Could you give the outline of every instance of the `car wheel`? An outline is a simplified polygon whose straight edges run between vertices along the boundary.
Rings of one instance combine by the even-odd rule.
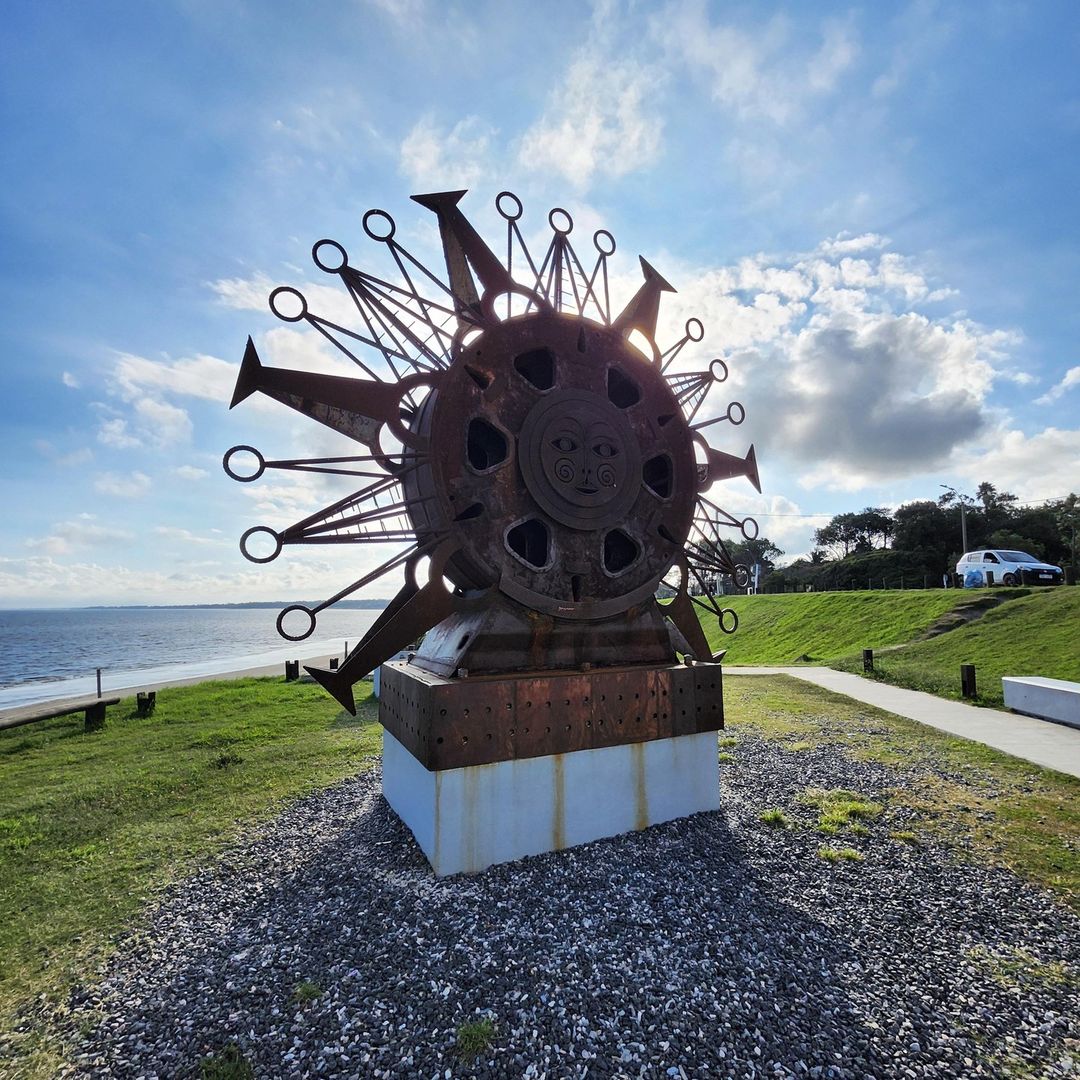
[[[1013,586],[1017,584],[1017,579],[1015,575],[1011,573],[1006,573],[1002,579],[1003,584],[1007,586]]]

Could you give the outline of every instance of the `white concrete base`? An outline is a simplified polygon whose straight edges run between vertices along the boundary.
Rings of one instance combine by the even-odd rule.
[[[426,770],[390,733],[383,733],[383,789],[388,802],[412,832],[437,876],[481,871],[488,866],[628,832],[720,806],[717,735],[715,731],[658,740],[435,772]]]
[[[1041,677],[1004,677],[1002,681],[1005,706],[1022,714],[1055,721],[1080,728],[1080,683]]]

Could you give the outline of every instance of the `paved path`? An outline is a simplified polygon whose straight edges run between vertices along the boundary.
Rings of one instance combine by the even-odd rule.
[[[980,742],[1020,758],[1080,778],[1080,729],[999,710],[973,706],[823,667],[741,667],[724,665],[724,675],[789,675],[949,733]]]

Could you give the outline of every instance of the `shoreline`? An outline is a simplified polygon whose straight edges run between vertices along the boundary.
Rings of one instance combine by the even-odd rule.
[[[202,674],[176,678],[159,679],[117,688],[102,689],[102,698],[123,697],[133,697],[136,693],[195,685],[200,683],[252,677],[284,677],[284,660],[271,664],[237,669],[225,672]],[[0,731],[9,722],[29,716],[48,708],[58,709],[96,699],[96,692],[85,694],[45,699],[37,702],[0,709]],[[303,671],[305,665],[327,667],[331,658],[336,655],[341,659],[340,652],[299,658],[301,666],[301,680],[311,680]]]

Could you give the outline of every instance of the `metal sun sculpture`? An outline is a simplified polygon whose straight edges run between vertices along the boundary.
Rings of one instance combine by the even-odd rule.
[[[321,239],[311,250],[316,266],[339,279],[356,307],[357,321],[351,329],[310,311],[304,295],[289,286],[273,290],[268,305],[284,322],[307,323],[359,367],[361,378],[264,367],[250,337],[230,408],[258,390],[356,441],[364,452],[340,457],[267,461],[253,446],[232,447],[223,458],[226,472],[237,481],[254,482],[269,468],[363,478],[360,489],[280,531],[257,525],[242,536],[241,551],[252,562],[269,562],[292,544],[399,544],[393,556],[316,607],[291,605],[277,617],[281,636],[297,642],[312,634],[319,612],[400,567],[406,582],[337,670],[307,669],[347,710],[355,711],[351,686],[385,660],[426,634],[418,665],[446,677],[674,662],[677,652],[702,663],[715,660],[695,609],[710,612],[728,633],[738,625],[734,612],[719,605],[709,588],[719,574],[746,585],[749,572],[735,563],[721,537],[725,528],[756,538],[757,523],[728,513],[705,496],[715,482],[743,475],[760,491],[753,445],[743,458],[710,448],[704,430],[720,421],[738,426],[746,414],[737,401],[714,419],[694,423],[709,390],[729,374],[721,358],[692,373],[673,369],[680,354],[705,336],[700,320],[690,319],[681,338],[663,350],[655,340],[661,294],[673,288],[642,258],[643,283],[621,312],[611,314],[608,263],[617,245],[606,229],[594,233],[595,262],[588,270],[570,242],[573,220],[562,208],[547,215],[553,236],[539,262],[530,252],[521,231],[522,203],[508,191],[494,202],[506,224],[505,261],[487,245],[459,208],[463,190],[412,197],[437,216],[447,268],[444,280],[399,243],[391,215],[372,209],[362,219],[367,237],[383,245],[397,269],[394,282],[355,267],[340,243]],[[673,596],[662,608],[654,597],[664,583]]]

